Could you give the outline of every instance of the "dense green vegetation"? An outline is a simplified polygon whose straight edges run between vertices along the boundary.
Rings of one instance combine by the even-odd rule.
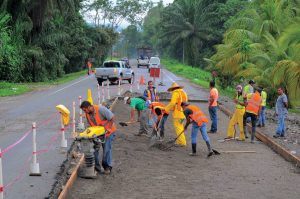
[[[107,0],[70,0],[66,1],[54,0],[28,0],[24,1],[14,0],[5,0],[0,2],[0,80],[10,82],[35,82],[51,80],[61,77],[65,74],[82,70],[89,58],[96,65],[100,64],[110,52],[114,43],[117,41],[118,35],[117,28],[124,19],[134,24],[141,20],[138,16],[146,12],[150,4],[148,0],[130,1],[132,0],[118,0],[114,2]],[[94,23],[88,24],[82,17],[88,12],[94,12]]]
[[[170,57],[193,67],[199,67],[209,71],[216,71],[218,84],[225,90],[228,88],[233,88],[238,84],[246,85],[249,79],[253,79],[269,93],[269,102],[274,103],[277,96],[276,91],[279,86],[284,87],[292,105],[296,106],[300,106],[300,15],[300,0],[254,0],[250,1],[242,0],[176,0],[164,8],[162,2],[150,9],[143,23],[142,30],[138,36],[140,41],[134,46],[149,46],[153,48],[155,53],[163,57]],[[128,34],[124,34],[124,38],[130,43],[130,38]],[[188,77],[193,80],[195,77]]]

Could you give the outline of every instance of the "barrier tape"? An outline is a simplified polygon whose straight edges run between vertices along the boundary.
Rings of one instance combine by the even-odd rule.
[[[51,139],[49,143],[47,144],[45,149],[42,149],[35,152],[31,152],[33,153],[27,158],[25,162],[24,167],[22,167],[20,171],[18,176],[13,180],[6,185],[5,184],[3,188],[7,189],[17,182],[17,181],[21,180],[25,173],[30,162],[32,158],[32,155],[35,154],[40,155],[40,154],[48,152],[53,144],[57,139],[57,138],[61,132],[60,129]],[[65,129],[69,128],[70,125],[67,125]]]

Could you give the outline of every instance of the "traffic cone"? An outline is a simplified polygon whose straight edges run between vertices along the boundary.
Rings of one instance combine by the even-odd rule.
[[[143,74],[140,78],[139,84],[142,85],[144,85],[145,84]]]
[[[88,89],[87,96],[87,102],[88,100],[91,104],[92,105],[93,105],[93,101],[92,96],[91,89]]]

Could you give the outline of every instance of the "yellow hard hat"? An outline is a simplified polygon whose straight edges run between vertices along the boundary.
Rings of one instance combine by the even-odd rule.
[[[69,119],[70,111],[63,105],[57,105],[56,108],[61,114],[62,116],[63,124],[66,125],[70,122],[69,121],[70,117]]]

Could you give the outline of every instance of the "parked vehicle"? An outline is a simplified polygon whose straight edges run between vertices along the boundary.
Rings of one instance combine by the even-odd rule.
[[[160,61],[159,57],[151,57],[149,63],[149,69],[152,68],[160,68]]]
[[[145,67],[149,68],[149,58],[147,57],[142,57],[141,55],[141,57],[137,59],[137,67],[140,68],[142,66],[147,66]]]
[[[134,81],[134,73],[130,66],[131,65],[126,64],[126,62],[122,61],[114,61],[110,60],[112,61],[105,61],[101,67],[97,68],[96,69],[95,78],[96,76],[99,85],[101,85],[103,81],[105,81],[109,80],[111,84],[112,83],[118,83],[119,77],[121,80],[126,80],[130,83],[133,83]]]

